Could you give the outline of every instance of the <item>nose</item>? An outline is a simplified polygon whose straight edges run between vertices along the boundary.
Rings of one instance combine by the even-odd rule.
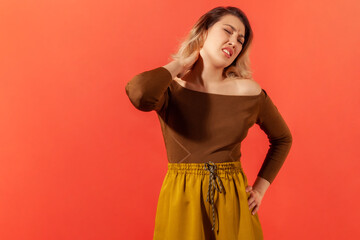
[[[231,38],[228,43],[229,47],[233,48],[233,49],[235,53],[235,48],[236,48],[234,40],[235,42],[236,40],[237,39],[233,40],[233,38]]]
[[[230,36],[232,37],[229,38],[229,45],[231,45],[234,49],[237,41],[237,38],[234,34]]]

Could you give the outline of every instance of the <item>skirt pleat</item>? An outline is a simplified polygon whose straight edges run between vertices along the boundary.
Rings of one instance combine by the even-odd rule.
[[[239,161],[235,162],[211,163],[216,166],[214,172],[220,179],[212,181],[210,172],[205,167],[206,163],[168,163],[168,169],[163,182],[159,195],[156,213],[153,240],[218,240],[263,240],[263,234],[259,219],[258,213],[252,215],[248,205],[248,197],[251,195],[245,191],[248,181]],[[213,188],[209,193],[209,182],[214,186],[223,187],[221,192]],[[211,192],[213,193],[213,206],[211,203]],[[216,226],[213,230],[211,226]]]

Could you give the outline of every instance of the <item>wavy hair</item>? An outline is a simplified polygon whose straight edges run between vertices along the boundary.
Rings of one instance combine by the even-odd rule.
[[[218,7],[214,8],[203,15],[199,19],[192,28],[189,33],[185,39],[181,44],[176,54],[172,54],[171,57],[174,60],[180,58],[185,58],[191,55],[193,52],[201,49],[206,39],[207,35],[207,30],[224,16],[230,14],[238,17],[245,27],[245,39],[241,51],[237,57],[228,67],[224,68],[223,75],[229,78],[235,78],[252,79],[252,72],[250,66],[250,58],[249,60],[250,47],[253,37],[253,32],[248,19],[244,12],[238,8],[230,6],[225,7]]]

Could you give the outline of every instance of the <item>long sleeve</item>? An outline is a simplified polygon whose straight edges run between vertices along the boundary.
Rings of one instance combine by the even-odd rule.
[[[159,111],[166,105],[169,97],[168,88],[170,84],[173,79],[171,74],[165,67],[159,67],[152,70],[146,71],[139,74],[133,77],[125,86],[125,90],[132,104],[139,110],[147,112],[152,110]]]
[[[279,112],[277,108],[272,101],[268,95],[265,90],[263,90],[265,94],[260,104],[259,113],[256,122],[262,130],[266,133],[270,143],[270,146],[264,161],[257,175],[268,180],[271,184],[275,178],[283,164],[290,150],[292,143],[292,135],[286,123]]]

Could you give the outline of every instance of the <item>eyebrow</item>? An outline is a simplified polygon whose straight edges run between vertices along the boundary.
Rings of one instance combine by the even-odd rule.
[[[233,27],[233,26],[228,24],[223,24],[229,26],[235,31],[237,30]],[[244,39],[244,35],[240,34],[239,36],[243,37]]]

